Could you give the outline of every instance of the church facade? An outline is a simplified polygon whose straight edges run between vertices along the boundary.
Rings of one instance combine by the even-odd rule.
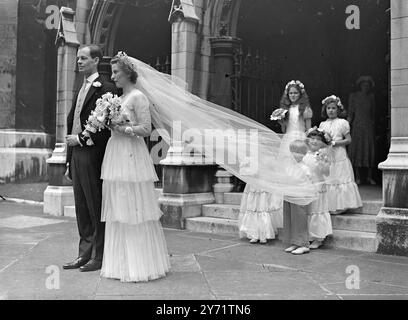
[[[64,154],[65,119],[71,105],[74,92],[79,83],[75,62],[76,50],[80,44],[93,42],[102,46],[107,62],[119,49],[163,71],[185,80],[191,93],[244,114],[275,130],[280,130],[269,119],[269,115],[278,105],[285,83],[293,79],[301,79],[308,91],[314,113],[313,124],[318,124],[320,120],[320,101],[327,95],[338,94],[347,108],[348,95],[356,89],[355,82],[360,75],[369,75],[375,80],[376,112],[376,161],[379,165],[375,178],[383,187],[384,209],[379,213],[378,228],[384,232],[383,251],[389,250],[388,237],[408,239],[408,229],[406,222],[408,203],[406,198],[408,166],[408,133],[403,120],[408,118],[408,111],[403,98],[408,88],[406,73],[408,60],[404,55],[408,29],[404,23],[408,5],[404,0],[381,1],[373,0],[346,1],[292,0],[71,0],[11,0],[2,2],[1,39],[4,45],[0,49],[2,57],[0,82],[6,84],[0,88],[1,113],[0,118],[0,138],[2,142],[0,178],[5,181],[48,179],[50,184],[63,187],[70,184],[60,178],[62,168],[58,169]],[[163,191],[177,190],[177,185],[168,184],[168,176],[176,174],[194,175],[195,171],[204,173],[206,183],[199,186],[193,184],[188,192],[201,193],[201,203],[214,201],[211,195],[214,172],[220,177],[226,174],[214,167],[198,168],[192,162],[188,168],[176,169],[169,165],[163,174]],[[47,28],[46,22],[52,12],[46,10],[51,6],[60,7],[58,28]],[[167,158],[183,158],[182,146],[172,146]],[[173,208],[173,217],[179,214],[170,204],[175,202],[184,203],[189,201],[186,196],[173,200],[163,199],[163,204]],[[399,246],[404,253],[408,248],[402,241]],[[161,159],[163,165],[177,162]]]

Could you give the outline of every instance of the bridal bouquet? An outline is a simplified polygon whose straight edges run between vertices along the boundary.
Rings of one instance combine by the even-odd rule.
[[[117,124],[122,122],[126,122],[127,120],[121,109],[121,101],[118,96],[108,92],[101,96],[96,102],[96,108],[92,112],[88,118],[86,122],[85,128],[82,134],[86,139],[87,145],[93,145],[90,134],[101,130],[108,126],[113,122]]]
[[[271,116],[270,117],[271,120],[274,121],[279,120],[283,120],[285,117],[288,110],[281,108],[277,108],[279,109],[274,110]]]

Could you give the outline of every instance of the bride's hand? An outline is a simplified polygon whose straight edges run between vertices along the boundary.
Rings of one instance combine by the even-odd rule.
[[[131,126],[127,124],[121,124],[119,125],[114,125],[113,130],[122,134],[133,136],[134,134],[134,132]]]

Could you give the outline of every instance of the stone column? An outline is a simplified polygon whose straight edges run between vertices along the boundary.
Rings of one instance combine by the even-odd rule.
[[[211,83],[211,94],[210,92],[211,100],[215,103],[228,108],[232,108],[232,95],[231,80],[230,76],[233,74],[234,54],[235,50],[239,48],[240,40],[232,37],[223,36],[223,37],[210,38],[210,41],[212,52],[214,59],[214,72]],[[224,193],[233,191],[234,186],[231,182],[232,174],[220,167],[217,172],[216,175],[218,181],[214,186],[214,190],[217,203],[224,203]]]
[[[198,32],[199,19],[195,12],[195,8],[191,0],[173,0],[172,8],[170,13],[169,20],[172,26],[172,54],[171,56],[172,70],[171,74],[185,81],[189,86],[190,91],[193,91],[195,74],[195,66],[197,58],[199,54],[197,50]]]
[[[408,57],[406,53],[408,50],[408,2],[404,0],[391,0],[391,144],[388,156],[385,162],[378,164],[383,173],[383,195],[384,205],[377,217],[377,226],[378,252],[388,254],[408,255],[408,128],[406,124],[406,119],[408,119],[408,107],[407,103],[408,89]]]
[[[235,50],[239,48],[240,40],[232,37],[218,37],[210,39],[211,46],[214,58],[214,73],[211,86],[211,93],[212,101],[227,108],[231,108],[232,102],[231,98],[232,96],[231,81],[230,77],[233,72],[233,65],[234,61],[233,58]]]
[[[56,124],[56,144],[51,158],[47,160],[49,179],[49,184],[47,188],[44,192],[44,213],[54,215],[60,216],[64,215],[64,210],[65,206],[73,206],[74,202],[73,191],[71,182],[64,176],[66,169],[66,151],[65,136],[67,132],[66,123],[67,116],[70,110],[74,96],[74,86],[76,63],[76,54],[79,43],[77,39],[74,21],[75,12],[70,8],[62,7],[60,11],[60,24],[57,39],[58,51],[57,82],[57,101]]]
[[[201,216],[201,206],[204,204],[214,203],[215,199],[212,190],[212,186],[214,182],[214,176],[216,169],[216,165],[207,164],[206,166],[204,159],[201,155],[186,153],[184,145],[179,141],[173,141],[172,145],[168,151],[166,158],[159,163],[163,166],[163,191],[159,198],[160,205],[163,212],[162,222],[164,226],[179,229],[184,229],[186,218]]]
[[[94,1],[84,0],[77,0],[76,7],[75,18],[75,22],[77,37],[79,42],[82,43],[91,43],[91,37],[89,27],[87,22],[90,10]]]
[[[173,131],[174,139],[168,151],[165,159],[160,162],[163,168],[163,191],[159,199],[160,205],[163,212],[162,222],[164,226],[173,228],[184,229],[186,218],[200,216],[202,204],[214,203],[212,188],[216,166],[212,164],[206,164],[201,154],[192,154],[186,151],[182,136],[181,128],[174,127],[173,130],[179,130],[177,134]],[[196,48],[198,38],[197,29],[199,20],[195,12],[195,8],[191,0],[174,0],[169,18],[172,25],[172,74],[180,78],[186,82],[190,91],[194,88],[195,74],[194,68],[198,53]]]

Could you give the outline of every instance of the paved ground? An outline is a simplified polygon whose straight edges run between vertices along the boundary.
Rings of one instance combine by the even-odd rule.
[[[48,186],[48,182],[41,182],[37,183],[14,183],[0,184],[0,195],[6,198],[12,198],[21,199],[39,202],[43,202],[43,198],[44,192],[47,186]]]
[[[44,216],[42,212],[42,206],[22,204],[0,201],[0,299],[199,299],[408,299],[408,258],[381,255],[334,249],[322,249],[303,256],[296,256],[284,253],[282,244],[272,242],[265,245],[253,245],[234,236],[212,235],[177,230],[165,229],[165,233],[171,258],[172,269],[166,278],[146,283],[122,283],[117,280],[99,278],[99,272],[82,273],[77,270],[63,270],[60,266],[76,256],[78,238],[75,220],[71,218]]]

